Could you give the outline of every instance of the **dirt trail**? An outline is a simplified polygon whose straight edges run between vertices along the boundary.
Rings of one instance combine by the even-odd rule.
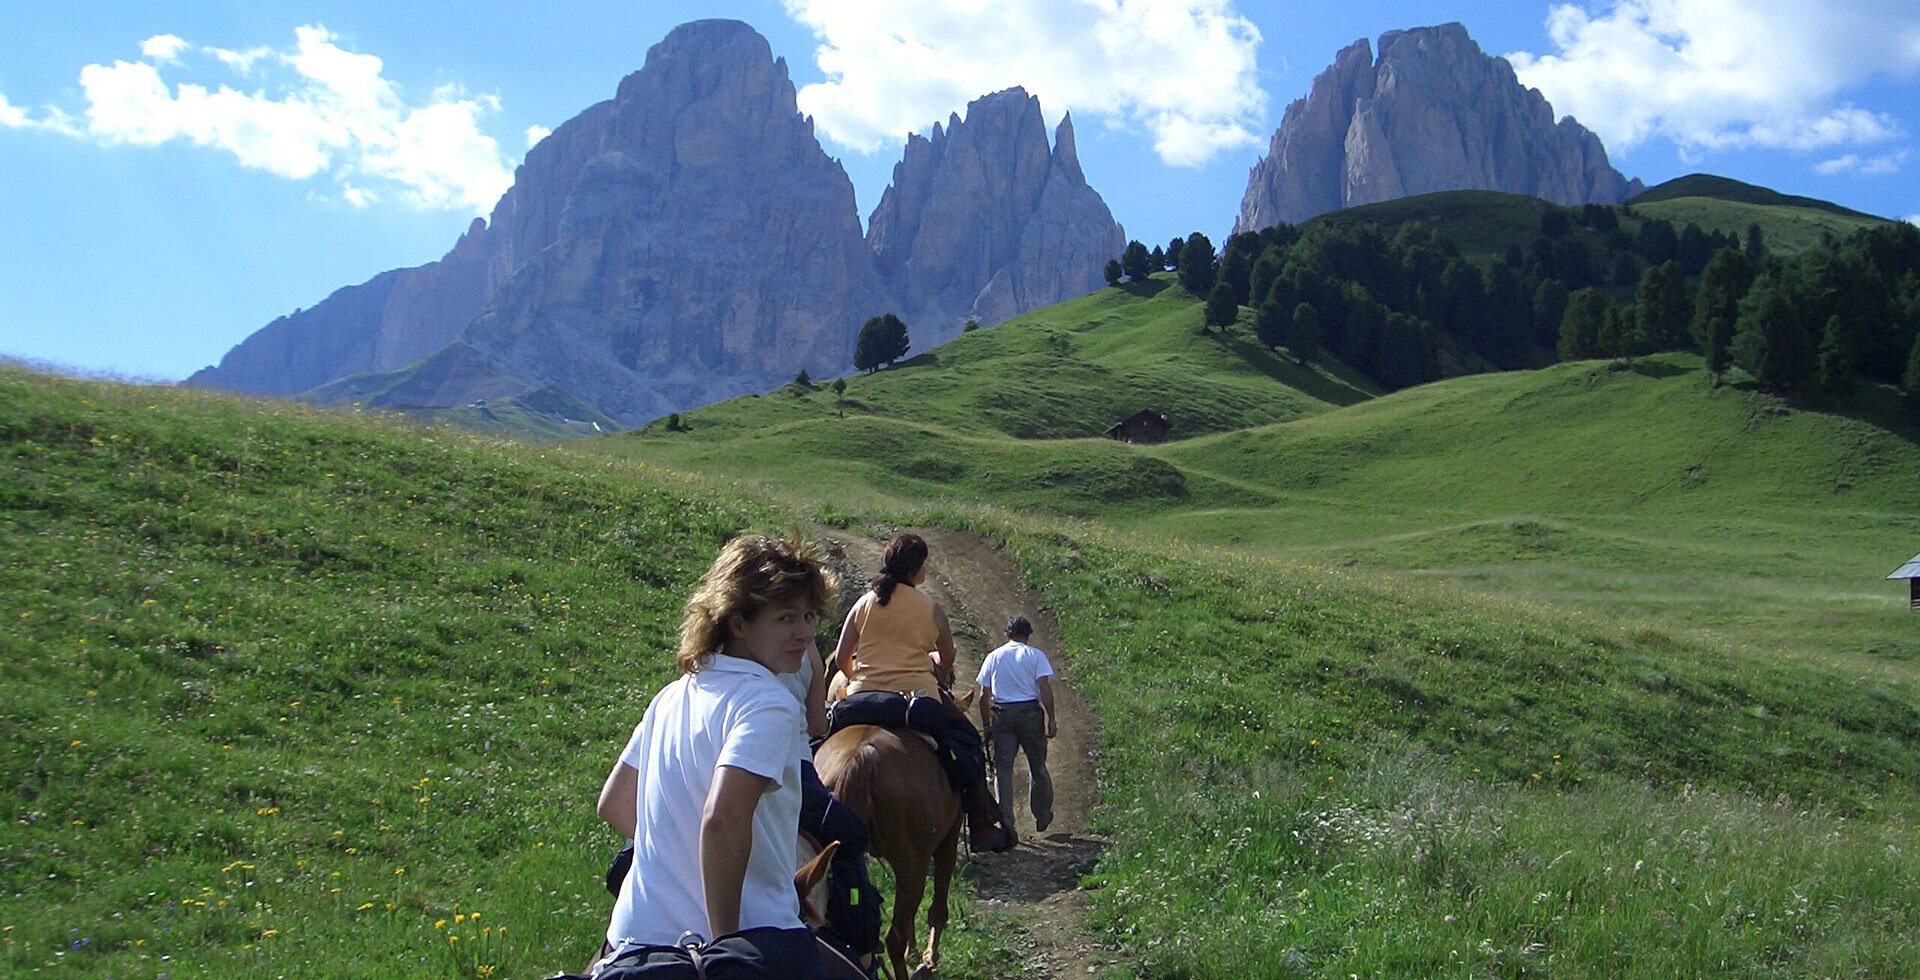
[[[936,528],[914,528],[929,543],[928,578],[923,589],[947,610],[959,652],[956,694],[970,689],[983,656],[1004,641],[1003,626],[1012,615],[1027,615],[1035,627],[1031,643],[1050,654],[1056,673],[1054,684],[1059,731],[1049,748],[1048,768],[1055,785],[1055,819],[1045,834],[1036,833],[1026,805],[1028,783],[1024,756],[1017,764],[1015,795],[1020,846],[1006,854],[972,854],[974,891],[983,903],[1025,925],[1032,943],[1023,960],[1005,965],[1002,978],[1083,977],[1105,973],[1126,960],[1091,940],[1084,927],[1088,900],[1078,886],[1106,846],[1105,840],[1084,833],[1086,817],[1096,799],[1094,722],[1059,655],[1058,620],[1039,595],[1023,587],[1018,568],[1010,557],[977,536]],[[821,536],[838,551],[849,604],[878,565],[884,541],[826,527]]]

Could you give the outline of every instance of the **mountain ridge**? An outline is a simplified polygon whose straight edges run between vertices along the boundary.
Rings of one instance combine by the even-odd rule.
[[[1251,169],[1234,232],[1255,231],[1278,223],[1296,223],[1327,211],[1435,191],[1477,189],[1521,193],[1562,204],[1621,203],[1640,187],[1611,168],[1601,141],[1569,116],[1555,121],[1551,107],[1537,89],[1522,87],[1507,61],[1484,54],[1461,23],[1383,32],[1376,51],[1363,37],[1344,49],[1313,82],[1307,95],[1289,105],[1264,157]]]
[[[259,394],[300,395],[357,375],[400,371],[456,342],[481,354],[447,377],[428,409],[454,408],[474,399],[559,386],[624,426],[778,384],[802,371],[825,378],[846,372],[860,323],[889,310],[912,309],[921,346],[956,336],[969,316],[992,322],[1099,287],[1101,265],[1119,249],[1124,234],[1079,170],[1068,120],[1060,125],[1065,149],[1049,148],[1035,98],[1016,88],[974,101],[946,127],[974,162],[1011,160],[1008,180],[966,182],[928,170],[930,225],[991,247],[979,252],[910,239],[894,258],[906,275],[952,287],[908,304],[883,280],[844,169],[822,149],[809,118],[799,113],[786,64],[753,28],[736,20],[704,20],[679,26],[649,50],[645,65],[622,80],[613,98],[590,106],[532,148],[489,218],[475,221],[443,259],[340,289],[316,306],[275,320],[186,383]],[[398,380],[347,386],[375,392],[410,387]],[[402,407],[380,395],[365,407]],[[913,145],[896,176],[910,176]],[[482,363],[500,368],[492,378],[472,369]]]

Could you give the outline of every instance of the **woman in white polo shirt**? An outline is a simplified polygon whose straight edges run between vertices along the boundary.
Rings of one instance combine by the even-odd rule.
[[[814,947],[804,927],[791,877],[797,863],[796,829],[801,801],[800,764],[809,755],[805,714],[801,705],[774,677],[798,670],[814,640],[814,622],[832,608],[837,588],[816,546],[802,540],[746,536],[727,544],[686,604],[676,664],[683,673],[655,696],[602,788],[597,811],[612,827],[634,840],[634,864],[619,892],[606,936],[608,954],[638,945],[680,945],[685,934],[750,946],[781,976],[808,976]]]

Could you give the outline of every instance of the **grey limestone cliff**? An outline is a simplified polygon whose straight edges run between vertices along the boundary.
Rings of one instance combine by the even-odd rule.
[[[556,207],[551,195],[509,193],[507,200],[530,228],[526,253],[465,332],[464,340],[531,384],[558,384],[624,425],[784,382],[801,370],[828,376],[845,371],[860,323],[889,309],[888,299],[866,251],[847,175],[820,148],[808,120],[799,114],[784,62],[774,60],[764,38],[736,21],[707,21],[681,26],[649,52],[645,68],[624,80],[617,95],[580,135],[565,134],[578,167],[565,167],[565,205]]]
[[[1235,226],[1235,232],[1295,222],[1341,208],[1444,190],[1494,190],[1530,195],[1565,204],[1622,202],[1640,188],[1613,169],[1598,138],[1570,117],[1554,120],[1552,108],[1538,90],[1522,87],[1507,61],[1485,55],[1459,23],[1382,34],[1376,59],[1364,38],[1340,52],[1331,66],[1315,79],[1307,96],[1290,104],[1265,156],[1252,171]]]
[[[1070,115],[1062,118],[1050,147],[1038,99],[1017,87],[977,99],[942,125],[936,123],[929,138],[912,134],[890,184],[869,219],[868,239],[876,267],[899,302],[919,348],[957,335],[969,316],[988,326],[1027,311],[1082,295],[1103,285],[1102,267],[1125,247],[1124,233],[1080,169]]]

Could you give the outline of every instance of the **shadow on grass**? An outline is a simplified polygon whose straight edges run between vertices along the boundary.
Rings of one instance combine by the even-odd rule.
[[[1654,379],[1664,379],[1694,373],[1692,368],[1663,361],[1651,361],[1643,359],[1632,363],[1628,369],[1642,376]]]
[[[1131,281],[1118,284],[1113,287],[1137,298],[1147,299],[1156,296],[1172,285],[1172,281],[1150,278],[1144,281]]]
[[[1348,384],[1320,373],[1251,339],[1239,330],[1230,329],[1207,334],[1216,338],[1233,354],[1271,379],[1331,405],[1343,407],[1369,400],[1372,396]]]

